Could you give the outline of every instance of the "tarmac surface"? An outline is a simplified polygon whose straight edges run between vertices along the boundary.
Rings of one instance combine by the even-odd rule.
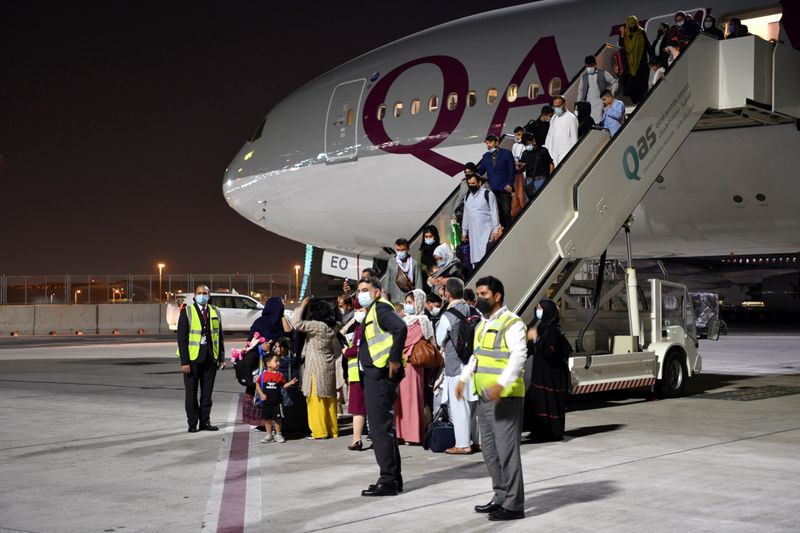
[[[217,377],[212,418],[222,431],[186,434],[182,384],[170,339],[0,339],[0,532],[395,531],[709,531],[799,531],[800,521],[796,508],[800,478],[800,335],[723,336],[719,342],[701,341],[705,372],[690,381],[685,398],[657,401],[645,390],[588,395],[570,399],[565,442],[523,445],[527,519],[510,523],[490,523],[471,509],[490,500],[490,485],[481,455],[451,456],[430,453],[417,446],[401,446],[405,486],[402,496],[379,499],[363,499],[359,492],[378,477],[373,452],[349,452],[349,427],[344,425],[339,439],[321,441],[291,440],[284,444],[259,444],[262,434],[238,422],[241,389],[228,369]]]

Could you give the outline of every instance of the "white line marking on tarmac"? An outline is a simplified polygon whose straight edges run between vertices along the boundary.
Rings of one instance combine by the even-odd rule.
[[[239,404],[241,400],[239,395],[233,395],[229,407],[227,419],[228,424],[224,429],[223,441],[217,461],[202,522],[201,531],[213,532],[218,530],[219,517],[229,458],[233,432],[235,428]]]
[[[248,455],[247,472],[245,513],[244,522],[244,533],[260,533],[263,531],[262,526],[262,508],[261,455],[260,450],[256,449],[254,453],[252,449]]]

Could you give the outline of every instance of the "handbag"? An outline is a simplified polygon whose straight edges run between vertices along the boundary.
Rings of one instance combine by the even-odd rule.
[[[397,272],[395,279],[395,282],[397,286],[403,293],[407,293],[412,291],[416,288],[408,276],[403,270],[398,267]]]
[[[424,449],[437,453],[441,453],[455,446],[455,439],[454,428],[449,416],[446,405],[442,405],[427,428],[423,444]]]
[[[425,339],[420,339],[413,347],[411,353],[407,359],[409,364],[419,368],[441,368],[444,364],[444,359],[439,350],[429,341]]]

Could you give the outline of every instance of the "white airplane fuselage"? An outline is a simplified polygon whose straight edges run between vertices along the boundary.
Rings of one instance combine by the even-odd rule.
[[[535,117],[559,87],[564,88],[583,65],[583,58],[608,42],[617,44],[613,32],[632,12],[647,22],[646,29],[651,39],[657,21],[670,20],[677,9],[693,13],[703,8],[720,19],[765,6],[761,0],[717,0],[703,6],[658,0],[641,0],[603,3],[580,0],[547,1],[480,14],[429,29],[377,49],[336,68],[298,89],[269,112],[258,134],[244,145],[225,171],[222,190],[229,205],[247,219],[274,233],[317,247],[376,257],[399,236],[410,237],[457,186],[464,162],[480,160],[486,134],[507,132]],[[636,257],[695,256],[797,252],[800,246],[800,188],[796,184],[800,159],[800,133],[794,124],[693,132],[662,173],[663,182],[655,184],[637,210],[633,231]],[[508,85],[519,86],[516,101],[505,97]],[[536,81],[542,89],[531,99],[527,89]],[[432,96],[438,98],[436,109],[429,111]],[[498,94],[493,103],[487,95],[493,88]],[[376,116],[385,104],[385,117]],[[403,104],[396,117],[397,103]]]

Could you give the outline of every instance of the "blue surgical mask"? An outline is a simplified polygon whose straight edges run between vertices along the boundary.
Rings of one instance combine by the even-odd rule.
[[[401,261],[405,261],[406,260],[408,256],[408,252],[404,251],[400,251],[402,252],[397,252],[397,256]]]
[[[554,111],[556,115],[561,116],[564,112],[564,108],[562,107],[554,107]]]
[[[447,265],[447,261],[443,260],[439,261],[437,261],[437,266],[439,266],[441,268]]]
[[[404,313],[407,315],[411,315],[415,313],[415,309],[413,304],[405,303],[403,306]]]
[[[209,295],[205,294],[200,294],[195,296],[195,300],[198,304],[202,306],[207,304],[209,300]]]
[[[535,314],[537,319],[541,320],[543,316],[543,309],[539,308],[537,308]]]
[[[432,238],[427,238],[423,240],[426,245],[433,245],[435,242],[436,241]]]
[[[596,71],[596,67],[587,67],[587,69],[586,69],[588,74],[594,74]]]
[[[357,297],[360,305],[365,308],[369,307],[373,303],[374,299],[369,292],[359,292]]]
[[[534,147],[533,145],[528,145],[525,147],[526,151],[533,151]]]
[[[488,150],[489,153],[494,153],[496,150],[496,148],[491,148],[489,149]]]

